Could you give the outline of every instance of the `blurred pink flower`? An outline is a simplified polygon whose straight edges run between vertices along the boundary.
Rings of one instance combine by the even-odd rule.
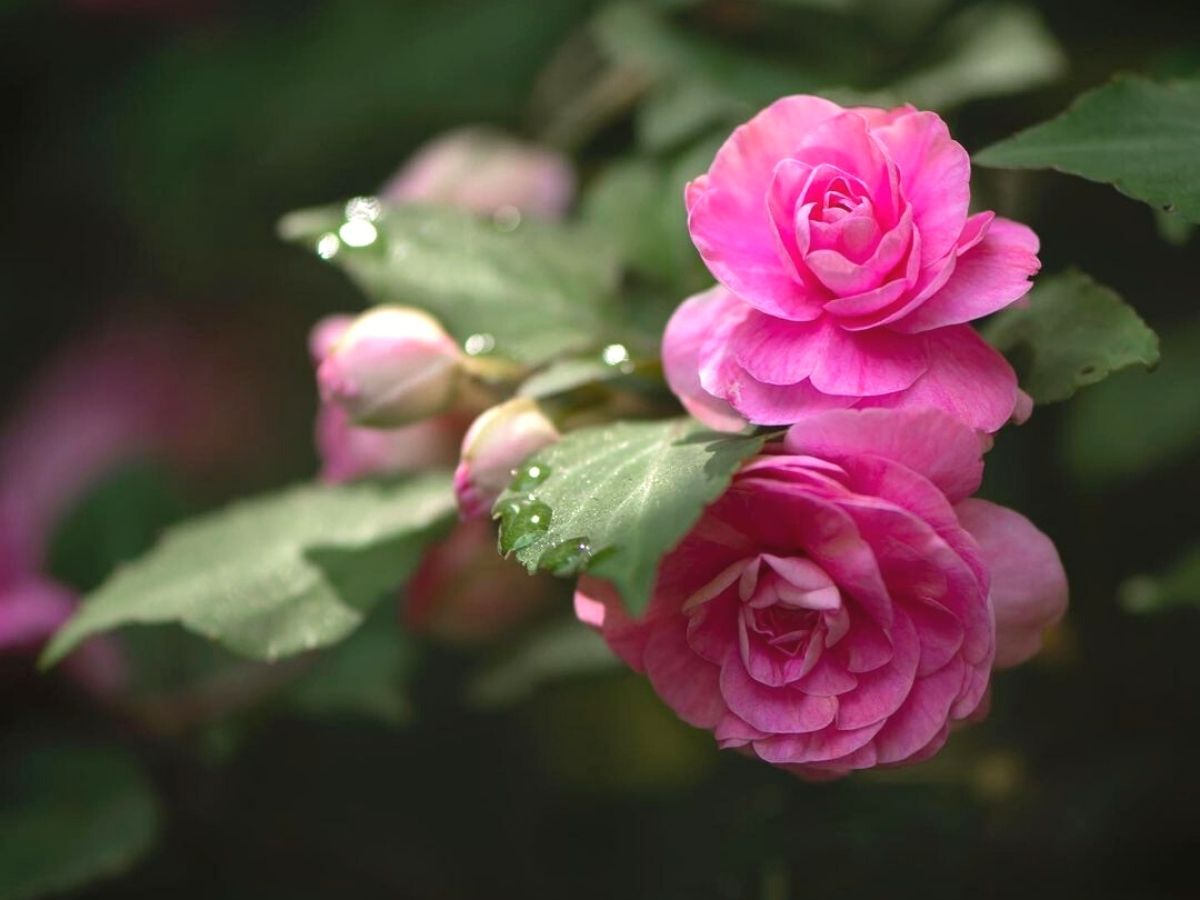
[[[521,213],[547,219],[557,219],[564,215],[574,196],[575,178],[571,165],[566,158],[547,149],[528,144],[484,128],[466,128],[447,133],[420,148],[381,191],[382,198],[394,202],[431,202],[460,207],[476,213],[493,214],[510,207]]]
[[[210,343],[177,325],[116,322],[68,344],[34,375],[16,410],[0,433],[0,532],[9,545],[9,565],[28,572],[39,568],[54,526],[89,486],[114,467],[133,458],[155,456],[179,467],[210,466],[216,459],[245,454],[252,443],[241,426],[245,411],[227,401],[231,381],[221,369],[225,360]]]
[[[953,724],[980,713],[993,666],[1019,663],[1037,651],[1042,630],[1063,615],[1067,597],[1065,576],[1053,544],[1018,513],[969,497],[978,487],[982,471],[981,438],[963,423],[938,410],[836,410],[812,414],[791,428],[783,443],[746,465],[678,547],[663,559],[651,604],[642,619],[630,619],[609,584],[585,576],[575,597],[579,618],[599,628],[613,650],[648,679],[683,720],[714,732],[719,743],[811,777],[833,777],[859,768],[917,762],[938,752]]]
[[[461,522],[448,537],[431,548],[408,585],[403,621],[414,631],[429,634],[449,643],[470,645],[499,637],[537,613],[550,598],[553,584],[543,577],[531,577],[518,565],[497,555],[495,528],[485,519]]]
[[[0,656],[22,655],[32,658],[40,651],[42,645],[73,612],[77,602],[72,591],[34,574],[0,583]],[[123,685],[125,678],[125,664],[118,646],[111,638],[99,637],[87,641],[64,661],[63,668],[67,674],[89,692],[101,695],[113,693]]]
[[[463,429],[462,418],[454,415],[440,416],[396,429],[380,429],[353,426],[344,410],[324,403],[318,411],[316,427],[317,448],[322,460],[321,478],[328,483],[342,483],[373,475],[407,473],[435,467],[452,465],[457,457],[459,440]]]
[[[76,599],[69,590],[48,580],[42,573],[49,542],[57,525],[87,490],[116,467],[135,458],[156,457],[177,468],[208,467],[218,460],[245,456],[255,443],[244,425],[246,408],[228,401],[231,379],[245,378],[245,369],[231,366],[225,348],[179,325],[118,320],[66,344],[34,377],[0,434],[0,652],[34,651],[72,611]],[[84,646],[65,663],[63,669],[97,692],[116,688],[123,673],[118,647],[111,640],[99,639]]]
[[[686,186],[688,225],[694,244],[721,286],[689,299],[678,309],[664,336],[664,363],[671,386],[695,415],[720,428],[739,418],[762,424],[787,424],[814,410],[852,406],[939,407],[978,429],[994,432],[1019,411],[1016,377],[1007,362],[964,324],[1013,303],[1026,293],[1039,266],[1037,237],[1028,227],[984,212],[968,216],[970,161],[938,115],[907,107],[845,109],[815,96],[793,96],[780,99],[735,131],[717,153],[709,171]]]

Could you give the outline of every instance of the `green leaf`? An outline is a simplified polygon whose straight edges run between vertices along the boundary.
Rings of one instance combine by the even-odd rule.
[[[1187,327],[1178,327],[1163,335],[1161,364],[1152,374],[1137,370],[1123,372],[1077,398],[1069,407],[1060,445],[1069,469],[1084,482],[1103,483],[1130,478],[1152,469],[1184,460],[1200,446],[1200,327],[1200,320]]]
[[[526,379],[517,390],[518,396],[541,399],[571,392],[581,388],[621,378],[632,368],[632,364],[612,365],[605,363],[601,357],[563,359],[555,362]]]
[[[1133,612],[1153,612],[1180,605],[1200,606],[1200,545],[1196,545],[1166,571],[1156,576],[1137,576],[1128,580],[1121,586],[1120,595],[1123,606]]]
[[[1071,271],[1038,281],[1025,308],[1011,308],[998,315],[984,328],[985,337],[1003,353],[1015,355],[1022,386],[1039,403],[1057,402],[1071,397],[1079,387],[1099,382],[1113,372],[1132,365],[1155,366],[1159,357],[1158,337],[1116,293],[1080,272]]]
[[[1188,221],[1200,223],[1200,80],[1158,83],[1138,77],[1125,76],[1080,96],[1064,114],[985,149],[973,158],[979,165],[1012,168],[1050,168],[1096,181],[1109,183],[1127,195],[1158,207],[1172,209]]]
[[[605,309],[616,290],[618,269],[611,253],[589,232],[532,220],[491,222],[454,209],[408,205],[379,207],[379,218],[354,222],[360,233],[346,242],[347,206],[292,212],[279,223],[281,236],[303,245],[345,270],[373,303],[418,306],[437,316],[452,335],[464,342],[475,334],[488,353],[532,365],[598,345],[606,330]]]
[[[1034,88],[1053,80],[1066,70],[1066,59],[1056,40],[1036,11],[1028,7],[999,3],[979,5],[968,9],[941,28],[935,44],[945,50],[940,59],[890,86],[883,97],[871,98],[880,102],[910,103],[922,109],[948,110],[974,99],[1010,94]]]
[[[573,431],[559,443],[534,454],[495,505],[494,514],[501,519],[500,547],[503,553],[513,553],[532,572],[540,567],[561,575],[574,575],[586,570],[613,583],[633,612],[640,612],[649,600],[660,558],[677,545],[707,505],[725,490],[738,466],[761,449],[764,437],[714,433],[689,418],[650,422],[625,422]]]
[[[325,651],[312,668],[289,689],[284,699],[289,710],[309,716],[324,718],[349,716],[366,718],[392,725],[404,724],[411,716],[411,705],[406,686],[416,658],[416,647],[412,638],[398,627],[393,604],[385,604],[368,618],[366,623],[342,643]]]
[[[366,482],[339,486],[307,485],[246,501],[173,528],[147,556],[123,568],[86,599],[77,612],[52,639],[43,656],[43,665],[55,663],[88,636],[129,624],[176,622],[248,657],[274,659],[336,642],[359,626],[367,610],[386,590],[400,584],[416,565],[423,544],[453,515],[454,503],[446,474],[437,473],[394,482]]]
[[[0,773],[0,836],[0,900],[22,900],[76,889],[90,882],[124,872],[148,851],[157,832],[159,815],[152,789],[132,758],[117,749],[56,745],[34,747],[9,760]]]
[[[573,618],[550,623],[531,635],[514,649],[485,666],[469,683],[468,692],[472,700],[482,707],[496,707],[517,703],[530,697],[539,686],[572,677],[612,671],[623,665],[595,630]]]
[[[172,474],[162,465],[149,460],[140,460],[127,463],[100,477],[73,506],[55,529],[48,552],[48,567],[55,577],[80,590],[89,590],[95,587],[118,565],[136,557],[147,550],[164,527],[179,521],[188,513],[188,507]]]
[[[683,196],[685,185],[708,168],[725,134],[699,141],[668,162],[634,158],[615,163],[600,174],[584,197],[581,214],[583,220],[615,246],[625,264],[639,275],[664,289],[660,295],[668,304],[667,313],[687,295],[711,285],[712,279],[690,239]],[[660,334],[663,322],[656,329]]]

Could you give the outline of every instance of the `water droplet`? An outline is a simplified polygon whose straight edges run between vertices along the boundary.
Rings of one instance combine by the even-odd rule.
[[[606,365],[617,366],[630,361],[630,355],[626,347],[621,344],[610,344],[603,349],[601,356]]]
[[[330,259],[335,256],[340,248],[340,241],[337,235],[330,233],[326,233],[319,238],[316,244],[316,252],[319,257],[326,260]]]
[[[350,247],[359,248],[368,246],[375,242],[378,236],[377,230],[372,223],[364,219],[351,219],[344,223],[338,231],[338,235],[345,244]]]
[[[506,505],[501,511],[501,550],[505,553],[521,550],[535,541],[549,529],[552,513],[550,507],[544,503],[531,497],[527,497]]]
[[[377,197],[369,196],[354,197],[346,203],[344,211],[346,220],[362,220],[368,222],[374,222],[379,218],[382,212],[382,205]]]
[[[467,354],[471,356],[476,356],[487,353],[494,349],[495,345],[495,339],[491,334],[481,333],[470,335],[464,342],[464,349]]]
[[[494,227],[499,231],[505,233],[511,233],[521,226],[522,214],[520,209],[513,205],[502,205],[495,210],[492,217]]]
[[[550,476],[550,468],[542,463],[531,463],[514,472],[514,478],[511,489],[519,492],[530,493]]]
[[[569,577],[581,574],[587,567],[591,559],[591,546],[585,538],[574,538],[559,543],[542,554],[539,565],[544,569],[559,577]]]

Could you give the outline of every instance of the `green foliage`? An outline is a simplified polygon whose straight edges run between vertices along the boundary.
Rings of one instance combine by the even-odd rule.
[[[668,160],[633,157],[613,164],[601,173],[584,197],[581,214],[584,221],[611,242],[628,268],[663,290],[663,298],[671,309],[686,296],[711,284],[712,279],[690,240],[687,228],[684,189],[687,183],[707,170],[723,138],[723,133],[700,141]]]
[[[45,664],[53,664],[90,635],[130,624],[176,622],[248,657],[274,659],[340,641],[360,624],[368,608],[414,569],[423,545],[451,517],[454,504],[445,474],[436,473],[393,482],[367,482],[341,486],[303,486],[239,503],[171,529],[149,555],[121,569],[87,598],[73,618],[55,635],[42,657]]]
[[[1179,605],[1200,606],[1200,545],[1197,545],[1164,572],[1156,576],[1138,576],[1130,579],[1121,586],[1121,600],[1126,609],[1135,612],[1153,612]]]
[[[1165,333],[1162,340],[1162,361],[1152,374],[1134,370],[1123,372],[1076,398],[1069,407],[1061,444],[1067,466],[1084,482],[1101,483],[1130,478],[1184,459],[1200,446],[1200,329],[1200,322]]]
[[[585,231],[528,220],[516,224],[486,221],[453,209],[404,205],[384,207],[376,220],[359,224],[373,230],[369,244],[355,247],[337,238],[347,219],[341,206],[292,213],[279,224],[282,236],[321,253],[346,271],[372,303],[417,306],[431,311],[460,342],[474,335],[485,336],[483,346],[501,357],[532,365],[598,344],[606,330],[618,272],[615,260],[595,236]]]
[[[1115,371],[1133,365],[1154,366],[1159,358],[1158,337],[1116,293],[1080,272],[1072,271],[1039,281],[1030,294],[1026,308],[1011,308],[998,315],[985,329],[985,337],[1000,350],[1016,357],[1023,387],[1040,404],[1069,399],[1079,387],[1099,382]]]
[[[573,618],[551,622],[532,634],[510,651],[491,661],[473,677],[468,688],[472,701],[483,707],[504,706],[529,699],[540,686],[568,678],[608,671],[622,664],[595,630]]]
[[[1200,80],[1159,83],[1128,75],[1080,96],[1066,112],[1054,119],[1026,130],[975,155],[978,165],[1013,168],[1051,168],[1095,181],[1109,183],[1127,195],[1159,207],[1172,209],[1189,222],[1200,222]]]
[[[416,645],[412,637],[399,628],[394,604],[385,603],[368,617],[367,621],[345,641],[324,651],[310,670],[289,688],[284,699],[289,710],[316,718],[361,717],[393,725],[403,724],[411,717],[411,705],[407,690],[407,683],[416,659]]]
[[[1065,57],[1053,35],[1032,7],[998,2],[970,7],[939,30],[935,43],[941,51],[933,60],[887,88],[879,99],[945,111],[971,100],[1020,92],[1051,82],[1062,74],[1066,67]]]
[[[547,53],[586,8],[588,0],[557,0],[550,4],[513,0],[474,0],[453,16],[432,0],[391,3],[374,0],[341,0],[291,6],[282,16],[263,9],[194,27],[166,29],[136,54],[115,110],[121,140],[110,147],[111,135],[88,136],[88,143],[109,149],[125,207],[144,241],[166,262],[188,264],[187,274],[202,278],[214,268],[236,278],[250,251],[263,254],[270,245],[270,217],[309,198],[369,191],[386,178],[416,143],[445,128],[482,121],[509,126],[518,123],[530,82]]]
[[[532,572],[540,567],[561,575],[575,575],[585,570],[614,584],[631,610],[639,613],[649,600],[659,560],[681,540],[706,505],[722,493],[740,464],[761,449],[764,437],[715,433],[687,418],[652,422],[623,422],[583,429],[567,435],[561,442],[534,454],[498,501],[494,511],[501,521],[500,546],[503,553],[513,553]]]
[[[0,900],[23,900],[76,889],[98,879],[124,872],[149,850],[158,828],[158,807],[151,788],[134,759],[116,749],[70,745],[56,742],[9,756],[0,770],[0,836]]]
[[[118,565],[134,558],[149,548],[163,528],[183,518],[189,510],[172,476],[161,465],[147,461],[138,461],[124,465],[101,478],[73,507],[55,530],[48,554],[49,569],[58,578],[78,589],[87,590],[96,586]]]

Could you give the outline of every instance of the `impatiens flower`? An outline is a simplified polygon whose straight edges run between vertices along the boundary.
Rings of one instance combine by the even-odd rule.
[[[734,416],[760,424],[787,424],[818,408],[938,406],[980,430],[993,432],[1022,409],[1013,369],[965,323],[1001,309],[1025,295],[1039,266],[1037,237],[1029,228],[986,212],[968,214],[970,159],[936,114],[907,107],[846,109],[816,96],[783,97],[737,129],[719,150],[708,172],[689,184],[686,191],[689,230],[696,246],[720,287],[687,300],[677,311],[664,337],[664,360],[669,382],[695,415],[720,428]]]
[[[318,411],[315,430],[317,451],[322,461],[321,479],[329,483],[342,483],[373,475],[397,474],[453,465],[457,457],[460,438],[464,425],[460,416],[449,414],[435,417],[395,429],[381,429],[355,426],[342,408],[323,403]]]
[[[417,152],[381,191],[382,198],[395,202],[433,202],[459,207],[481,214],[503,214],[506,209],[546,219],[560,219],[573,199],[575,180],[573,169],[567,159],[547,149],[519,141],[496,132],[481,128],[468,128],[451,132],[432,141]]]
[[[322,462],[321,479],[329,483],[342,483],[373,475],[406,473],[433,467],[452,465],[458,457],[458,449],[465,424],[460,415],[449,413],[397,428],[376,428],[355,426],[345,410],[336,404],[322,402],[317,414],[315,429],[316,446]],[[334,315],[321,320],[312,328],[309,337],[309,348],[314,364],[319,368],[355,320],[351,315]]]
[[[486,516],[497,498],[512,479],[514,470],[533,452],[558,441],[560,436],[554,424],[541,410],[534,399],[518,397],[487,410],[474,421],[464,437],[460,461],[455,473],[454,486],[461,516],[465,519]]]
[[[54,528],[70,508],[95,482],[120,465],[136,459],[155,458],[177,468],[210,467],[219,459],[253,451],[254,443],[247,434],[245,406],[224,398],[242,386],[233,375],[219,371],[224,347],[216,347],[174,324],[116,321],[67,344],[36,373],[0,432],[0,528],[8,553],[26,572],[39,569]],[[248,368],[239,357],[230,367],[245,376]]]
[[[407,588],[403,617],[405,624],[415,632],[429,634],[448,643],[465,645],[476,644],[501,636],[543,609],[552,594],[555,582],[547,576],[531,578],[522,567],[496,554],[496,534],[490,522],[480,519],[460,523],[446,539],[436,544],[427,552]]]
[[[1020,663],[1038,649],[1041,631],[1063,615],[1067,593],[1064,573],[1052,543],[1019,514],[971,497],[983,472],[979,434],[946,413],[928,410],[837,410],[814,413],[791,428],[782,444],[748,463],[682,542],[661,563],[653,598],[642,619],[629,618],[609,584],[584,577],[575,598],[579,617],[599,628],[612,649],[649,679],[660,696],[687,722],[713,731],[719,743],[811,777],[831,777],[856,769],[921,761],[941,748],[952,724],[979,714],[993,666]]]
[[[319,329],[312,339],[312,351],[327,350],[318,370],[318,381],[323,401],[342,407],[356,424],[395,428],[446,411],[456,399],[461,380],[462,351],[437,320],[418,309],[395,306],[379,306],[356,318],[327,348],[322,343],[330,337]]]

